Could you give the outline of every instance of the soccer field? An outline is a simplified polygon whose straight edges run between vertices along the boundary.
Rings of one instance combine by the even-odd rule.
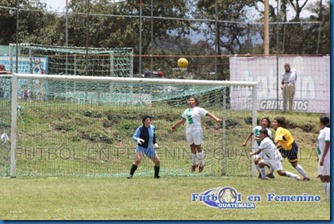
[[[0,209],[0,219],[5,220],[330,220],[330,202],[325,199],[320,181],[314,177],[308,182],[298,182],[289,178],[277,177],[273,180],[263,181],[253,177],[231,177],[227,178],[217,177],[194,177],[163,177],[159,180],[148,177],[136,177],[130,180],[121,178],[48,177],[40,178],[19,178],[15,179],[1,178],[0,183],[2,187]],[[241,202],[247,202],[254,195],[260,196],[260,201],[254,201],[255,208],[249,209],[221,209],[208,206],[197,200],[192,202],[192,194],[201,193],[212,188],[223,187],[232,186],[241,196]],[[322,200],[310,202],[306,201],[301,202],[273,201],[268,201],[269,192],[276,196],[291,195],[319,195]]]
[[[229,160],[226,176],[220,176],[221,158],[210,151],[220,143],[221,130],[205,119],[205,134],[206,166],[202,174],[190,173],[191,159],[187,157],[189,149],[184,137],[184,131],[180,128],[177,132],[170,134],[171,125],[181,113],[183,109],[173,109],[165,116],[166,109],[156,112],[154,121],[159,130],[159,153],[161,160],[161,179],[152,179],[153,163],[145,159],[136,172],[132,180],[125,179],[133,160],[133,144],[131,137],[139,121],[138,111],[128,109],[125,114],[124,108],[107,108],[102,106],[91,108],[84,106],[77,108],[67,107],[61,114],[54,110],[46,110],[41,107],[30,109],[27,105],[20,116],[19,143],[23,146],[19,149],[35,149],[35,144],[39,143],[39,148],[48,148],[79,149],[104,145],[100,143],[86,138],[96,133],[105,133],[106,128],[102,124],[111,113],[113,118],[123,118],[107,129],[113,143],[104,143],[107,150],[120,144],[122,148],[129,149],[128,153],[122,153],[123,157],[112,157],[103,164],[100,160],[86,159],[78,154],[67,160],[66,154],[56,158],[54,153],[44,159],[45,154],[32,154],[33,150],[18,154],[18,174],[16,178],[11,178],[4,175],[0,179],[1,190],[0,219],[5,220],[330,220],[330,202],[325,198],[321,182],[316,176],[316,138],[318,134],[318,114],[285,113],[286,118],[294,123],[291,130],[300,148],[299,155],[300,164],[311,178],[309,182],[299,182],[290,178],[276,176],[274,180],[263,181],[251,176],[249,152],[251,145],[246,148],[241,147],[242,141],[251,130],[251,125],[246,123],[244,114],[234,113],[226,121],[232,126],[227,130],[228,146],[241,154],[228,154]],[[238,202],[252,204],[253,208],[217,208],[200,201],[196,195],[215,189],[221,190],[231,186],[237,193]],[[315,197],[316,201],[284,201],[286,197]],[[286,160],[282,163],[285,170],[295,173],[298,172]],[[172,154],[171,149],[183,148],[182,154]],[[2,146],[2,159],[7,159],[5,152],[10,152]],[[279,113],[270,113],[270,118],[283,115]],[[266,112],[260,112],[258,117],[267,116]],[[59,142],[52,140],[54,136],[58,137]],[[3,175],[7,170],[2,165]],[[111,173],[117,164],[115,174]],[[89,175],[94,171],[96,175]]]

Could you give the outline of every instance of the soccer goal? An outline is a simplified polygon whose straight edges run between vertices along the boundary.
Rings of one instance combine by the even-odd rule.
[[[246,176],[251,176],[252,165],[248,150],[241,147],[242,141],[256,123],[257,119],[257,82],[247,82],[161,79],[75,76],[23,74],[12,74],[11,108],[10,157],[8,164],[11,177],[22,176],[50,176],[67,175],[90,176],[127,176],[135,155],[134,151],[136,142],[132,140],[132,135],[141,124],[142,115],[151,115],[156,129],[157,141],[160,147],[157,151],[161,161],[161,176],[168,176],[213,175]],[[203,146],[206,164],[204,172],[200,174],[190,172],[191,162],[190,148],[185,139],[185,127],[181,126],[173,133],[171,126],[180,119],[183,112],[188,106],[188,98],[193,95],[199,98],[200,106],[224,120],[220,125],[212,119],[207,117],[202,118],[204,137]],[[136,172],[136,176],[148,176],[153,175],[153,163],[145,157]],[[31,92],[38,95],[42,84],[44,89],[39,97],[24,98],[24,93]],[[33,83],[23,86],[19,83]]]
[[[27,43],[22,43],[20,44],[10,44],[9,48],[8,65],[5,66],[10,69],[10,72],[36,74],[51,74],[74,75],[97,76],[120,77],[132,77],[133,65],[133,48],[92,48],[76,47],[54,46],[43,45]]]

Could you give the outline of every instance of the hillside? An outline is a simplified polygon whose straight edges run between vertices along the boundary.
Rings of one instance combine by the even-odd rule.
[[[173,133],[170,126],[180,118],[184,108],[178,107],[166,107],[159,105],[153,107],[148,110],[136,107],[113,107],[106,105],[101,106],[93,105],[89,106],[68,104],[57,107],[40,107],[24,106],[19,114],[18,125],[18,167],[22,169],[25,175],[44,175],[49,172],[51,176],[59,174],[65,175],[78,173],[78,175],[89,172],[95,175],[125,175],[128,171],[128,167],[133,158],[135,144],[132,138],[133,133],[141,123],[141,117],[146,114],[153,115],[153,123],[156,127],[157,138],[160,148],[159,155],[164,163],[166,175],[188,175],[189,157],[189,147],[185,140],[184,127],[180,127]],[[250,161],[248,153],[251,149],[251,143],[246,147],[240,147],[243,141],[252,129],[250,114],[243,112],[228,111],[222,115],[226,120],[226,132],[224,133],[220,125],[209,118],[203,118],[204,136],[203,148],[206,152],[208,166],[206,175],[220,175],[222,159],[226,159],[226,174],[231,175],[249,175]],[[299,156],[301,163],[310,172],[315,172],[316,150],[316,141],[319,129],[318,125],[319,115],[315,114],[263,112],[258,112],[258,118],[269,115],[272,121],[274,117],[284,115],[288,122],[288,126],[299,146]],[[150,170],[151,162],[147,160],[144,164],[146,169]],[[222,151],[222,144],[223,138],[226,145],[226,152]],[[222,113],[213,108],[212,112],[218,115]],[[66,161],[67,166],[63,168]]]

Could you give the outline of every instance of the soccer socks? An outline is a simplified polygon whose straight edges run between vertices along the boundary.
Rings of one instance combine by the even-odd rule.
[[[287,177],[291,177],[292,178],[297,179],[298,175],[292,173],[288,171],[285,172]]]
[[[197,152],[199,159],[200,163],[200,167],[201,165],[203,168],[204,164],[204,152],[203,151],[198,153]]]
[[[196,155],[197,154],[193,153],[191,155],[193,165],[197,165],[196,160]]]
[[[275,172],[274,171],[274,170],[271,166],[269,169],[270,174],[271,173]]]
[[[255,166],[259,173],[261,173],[261,167],[260,169],[259,165],[255,165]]]
[[[328,199],[330,199],[330,182],[324,182],[323,184],[323,188],[324,192]]]
[[[159,174],[160,168],[161,167],[154,166],[154,171],[155,173],[154,178],[160,178]]]
[[[326,196],[327,196],[327,182],[323,182],[323,189]]]
[[[130,170],[130,174],[128,178],[129,179],[133,177],[131,176],[133,176],[135,172],[138,167],[137,165],[133,164],[132,165]],[[155,166],[154,167],[154,178],[160,178],[159,174],[160,168],[161,167]]]
[[[138,166],[134,164],[133,163],[130,171],[130,175],[133,176],[135,171],[136,171],[136,170]]]
[[[298,164],[296,167],[294,167],[303,177],[307,178],[307,176],[303,168]]]
[[[259,170],[261,174],[262,179],[266,179],[266,177],[265,168],[258,168],[261,170]]]

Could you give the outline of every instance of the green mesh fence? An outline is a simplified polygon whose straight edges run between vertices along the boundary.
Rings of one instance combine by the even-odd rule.
[[[10,68],[10,71],[19,73],[42,74],[57,74],[74,75],[97,76],[122,77],[132,77],[133,53],[133,48],[118,48],[114,49],[104,48],[89,48],[57,46],[49,46],[30,44],[19,44],[17,49],[15,44],[11,44],[9,50],[9,57],[7,62],[5,62],[7,68]]]
[[[4,94],[4,91],[10,91],[10,89],[7,90],[3,88],[5,86],[9,87],[10,82],[10,78],[6,78],[0,77],[0,133],[1,137],[6,136],[4,135],[10,136],[11,128],[11,100],[9,96]],[[6,141],[1,140],[0,143],[0,176],[9,176],[10,160],[10,141]]]

